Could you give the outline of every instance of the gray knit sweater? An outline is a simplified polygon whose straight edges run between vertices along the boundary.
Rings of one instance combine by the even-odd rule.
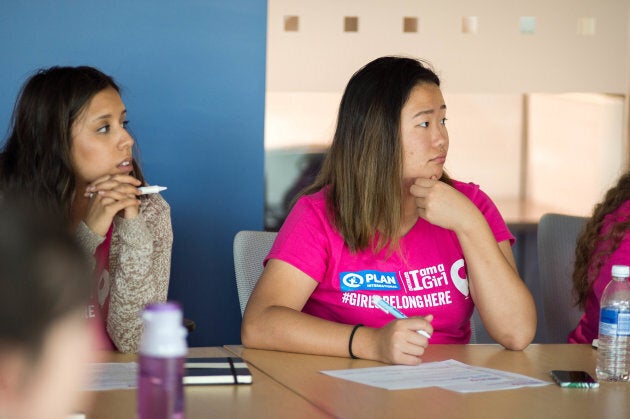
[[[141,310],[148,303],[166,301],[170,274],[171,255],[173,236],[169,204],[158,194],[143,196],[138,216],[133,220],[115,216],[109,256],[110,298],[109,313],[107,319],[107,332],[118,350],[126,353],[137,352],[142,330]],[[75,235],[93,263],[95,250],[106,239],[90,230],[85,223],[81,221]]]

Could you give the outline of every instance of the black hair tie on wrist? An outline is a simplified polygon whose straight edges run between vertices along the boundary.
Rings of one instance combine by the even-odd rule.
[[[358,324],[353,327],[353,328],[349,338],[349,343],[348,348],[350,357],[353,359],[358,359],[358,357],[353,354],[352,348],[352,344],[354,335],[358,328],[365,326],[362,324]]]

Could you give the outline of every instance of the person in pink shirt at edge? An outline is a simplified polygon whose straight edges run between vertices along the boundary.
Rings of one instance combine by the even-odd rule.
[[[535,334],[536,316],[533,298],[517,272],[511,248],[514,239],[493,202],[477,185],[452,180],[444,170],[449,144],[446,122],[446,105],[440,89],[440,80],[425,62],[405,57],[382,57],[369,63],[352,76],[342,97],[333,141],[317,180],[302,193],[285,221],[265,262],[265,267],[245,310],[241,331],[242,341],[245,347],[376,360],[396,364],[419,364],[430,343],[468,343],[471,335],[470,318],[475,305],[491,337],[508,349],[521,350],[528,346]],[[371,295],[378,295],[409,318],[397,319],[375,307]],[[429,339],[418,331],[429,333]]]
[[[0,194],[18,192],[29,195],[32,206],[64,219],[81,244],[87,257],[94,267],[93,293],[86,307],[86,316],[101,333],[102,339],[98,349],[116,349],[122,352],[136,352],[142,331],[140,312],[147,303],[166,301],[170,274],[171,249],[173,240],[169,204],[158,194],[140,196],[139,187],[146,184],[139,165],[133,155],[134,141],[127,129],[127,110],[120,96],[120,89],[111,77],[92,67],[53,67],[38,71],[25,82],[17,99],[8,138],[0,155]]]
[[[602,202],[595,206],[592,216],[587,223],[578,238],[576,249],[576,257],[573,275],[573,289],[576,305],[585,311],[576,327],[568,336],[568,343],[584,343],[591,344],[594,339],[598,338],[599,327],[600,301],[604,289],[611,279],[611,270],[613,265],[630,265],[630,172],[626,172],[619,178],[618,183],[607,192]]]

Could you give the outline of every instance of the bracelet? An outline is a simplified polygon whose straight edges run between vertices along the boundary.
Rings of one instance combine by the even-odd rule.
[[[352,344],[354,335],[358,328],[359,328],[365,325],[361,324],[358,324],[353,327],[353,328],[349,338],[349,343],[348,348],[349,354],[352,359],[358,359],[358,357],[353,354],[352,348]]]

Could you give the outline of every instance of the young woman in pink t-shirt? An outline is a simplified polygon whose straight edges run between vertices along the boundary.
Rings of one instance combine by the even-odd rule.
[[[491,200],[477,186],[451,180],[444,171],[449,145],[446,123],[446,107],[437,75],[423,62],[403,57],[384,57],[372,61],[353,75],[346,88],[340,106],[335,136],[321,172],[313,185],[307,189],[289,214],[267,259],[264,272],[252,294],[243,317],[242,342],[248,347],[327,355],[356,357],[400,364],[418,364],[429,343],[467,343],[470,336],[469,321],[473,306],[477,307],[486,328],[492,337],[507,348],[518,350],[526,347],[535,335],[536,317],[533,299],[517,272],[511,250],[512,237]],[[398,320],[376,308],[371,301],[376,294],[409,316]]]
[[[620,177],[616,185],[607,192],[603,201],[596,206],[591,218],[578,238],[576,249],[576,259],[573,277],[573,288],[576,304],[585,311],[577,326],[569,335],[568,339],[569,343],[585,343],[590,344],[598,337],[599,327],[600,301],[604,289],[611,279],[611,269],[614,264],[626,265],[630,264],[630,171]]]

